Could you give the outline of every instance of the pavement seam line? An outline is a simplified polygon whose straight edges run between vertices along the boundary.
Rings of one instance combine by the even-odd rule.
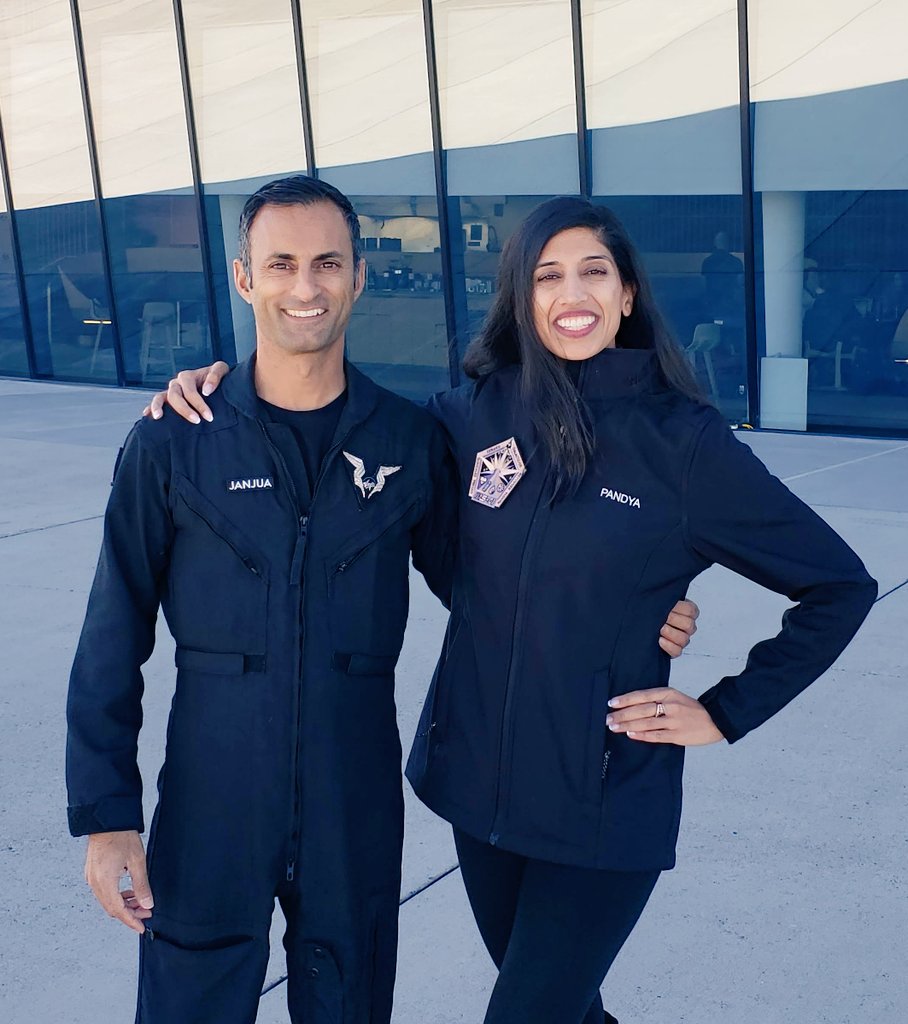
[[[900,451],[908,449],[908,444],[904,444],[893,448],[848,460],[828,466],[822,467],[787,477],[781,478],[782,482],[786,483],[806,477],[831,470],[840,468]]]
[[[96,515],[70,521],[17,531],[10,533],[0,535],[0,540],[29,534],[37,532],[41,532],[62,527],[95,520],[103,518],[103,514]]]
[[[878,603],[895,592],[908,585],[908,579],[901,582],[876,598],[874,604]]]
[[[455,864],[433,877],[401,899],[399,902],[399,907],[403,905],[420,894],[424,892],[459,868],[459,862]],[[260,998],[287,981],[287,974],[280,977],[263,988],[260,994]]]

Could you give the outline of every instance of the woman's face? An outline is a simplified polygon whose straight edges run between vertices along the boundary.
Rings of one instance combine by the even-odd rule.
[[[586,359],[609,347],[614,347],[622,316],[631,314],[634,296],[632,287],[623,283],[610,251],[590,228],[579,227],[565,230],[553,236],[544,247],[534,271],[533,303],[535,328],[545,347],[559,357],[570,360]]]

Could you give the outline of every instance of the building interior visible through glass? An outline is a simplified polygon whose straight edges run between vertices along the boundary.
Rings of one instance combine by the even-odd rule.
[[[753,416],[766,428],[908,433],[908,132],[908,6],[904,0],[879,0],[857,15],[854,0],[792,5],[784,0],[747,0],[748,52],[745,104],[741,105],[739,2],[723,0],[681,4],[663,0],[582,0],[582,53],[575,48],[570,0],[432,0],[432,49],[428,48],[422,0],[222,0],[184,0],[182,43],[171,0],[18,0],[0,13],[0,374],[156,386],[183,367],[245,356],[254,346],[252,314],[231,285],[237,221],[245,199],[265,180],[305,170],[311,157],[320,175],[349,194],[360,215],[369,277],[348,329],[349,356],[381,383],[416,400],[458,382],[457,365],[493,299],[500,249],[528,210],[550,195],[587,190],[619,213],[642,254],[660,307],[710,399],[734,422]],[[586,149],[578,145],[576,87],[585,83]],[[751,132],[751,166],[742,165],[742,128]],[[439,195],[436,170],[444,166],[447,195]],[[745,306],[746,283],[753,274],[753,308]],[[83,86],[91,102],[92,124],[87,123]]]

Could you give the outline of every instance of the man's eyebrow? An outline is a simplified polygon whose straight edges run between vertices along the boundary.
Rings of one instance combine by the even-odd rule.
[[[290,253],[272,252],[266,258],[266,260],[278,259],[286,261],[292,261],[296,259],[295,255]]]
[[[331,259],[342,261],[345,259],[344,254],[338,251],[331,251],[322,253],[315,256],[313,262],[318,262]]]

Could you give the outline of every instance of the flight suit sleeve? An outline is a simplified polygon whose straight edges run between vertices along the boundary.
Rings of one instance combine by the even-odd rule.
[[[441,427],[433,424],[429,454],[431,466],[430,473],[431,484],[425,513],[413,529],[411,541],[413,564],[422,575],[433,592],[446,607],[450,609],[457,535],[457,510],[458,496],[456,467]]]
[[[67,704],[66,769],[69,825],[72,835],[133,829],[144,832],[141,779],[137,764],[137,741],[142,722],[143,681],[141,667],[153,650],[161,584],[167,567],[174,528],[168,502],[169,470],[165,456],[145,438],[141,422],[131,431],[119,455],[105,516],[102,546],[70,679]]]
[[[796,602],[785,614],[779,634],[752,647],[742,673],[724,678],[699,697],[721,732],[732,743],[774,715],[831,666],[853,637],[874,603],[878,588],[855,553],[832,528],[772,475],[746,444],[738,441],[717,412],[710,412],[693,450],[686,479],[685,530],[689,547],[710,563],[716,562]]]

